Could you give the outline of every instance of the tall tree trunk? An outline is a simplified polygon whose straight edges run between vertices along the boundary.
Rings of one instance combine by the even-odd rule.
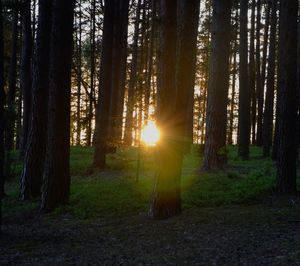
[[[146,83],[145,90],[145,121],[148,121],[149,117],[149,111],[151,92],[151,84],[153,73],[153,63],[154,47],[155,43],[156,25],[156,2],[155,0],[151,0],[152,4],[151,11],[151,15],[150,38],[148,48],[147,69]]]
[[[72,40],[73,28],[73,23],[74,1],[70,0],[67,1],[53,0],[53,6],[50,49],[50,64],[49,75],[50,79],[49,88],[48,119],[48,133],[46,155],[43,179],[42,204],[41,209],[46,212],[50,212],[60,205],[67,204],[69,200],[70,180],[69,155],[70,155],[70,105],[71,83]]]
[[[180,113],[176,109],[176,60],[177,26],[177,1],[171,0],[161,0],[159,9],[160,19],[160,80],[158,90],[158,97],[157,116],[158,124],[161,129],[162,137],[158,147],[158,155],[157,160],[159,164],[153,193],[150,204],[149,216],[154,219],[161,219],[173,216],[179,214],[181,210],[180,183],[181,169],[183,156],[182,153],[182,141],[178,140],[180,131],[174,117]],[[173,101],[169,101],[172,97]]]
[[[218,1],[214,0],[213,2],[212,33],[212,50],[210,60],[210,67],[208,93],[207,106],[206,131],[205,141],[204,164],[204,169],[209,170],[222,168],[227,161],[225,149],[226,147],[226,133],[227,111],[227,104],[229,81],[229,61],[230,45],[231,1]]]
[[[14,147],[15,126],[16,116],[16,104],[15,100],[16,90],[16,85],[17,63],[17,54],[18,46],[17,48],[18,40],[18,1],[15,1],[14,4],[13,16],[12,29],[12,35],[11,40],[12,40],[10,64],[9,65],[8,87],[7,104],[6,126],[5,135],[5,148],[6,152],[5,161],[5,175],[8,179],[11,175],[11,166],[12,164],[11,151]]]
[[[128,99],[127,106],[126,119],[124,137],[124,142],[127,146],[132,144],[132,139],[133,119],[134,101],[136,84],[137,82],[137,77],[138,55],[138,42],[140,30],[140,18],[141,4],[141,0],[138,0],[137,5],[136,15],[134,27],[134,34],[133,41],[132,54],[132,58],[130,72],[130,76],[128,92]]]
[[[121,144],[123,117],[124,96],[125,92],[126,71],[127,55],[127,44],[128,22],[129,0],[115,0],[115,5],[116,7],[114,11],[115,12],[114,19],[113,47],[112,82],[111,95],[110,99],[109,124],[109,146],[115,148]]]
[[[196,68],[197,41],[200,0],[193,0],[189,1],[178,1],[178,25],[177,48],[177,67],[176,80],[178,93],[178,97],[182,100],[180,107],[182,111],[181,115],[184,117],[177,117],[182,124],[180,127],[184,128],[185,132],[183,133],[185,150],[187,153],[190,149],[190,146],[193,142],[193,129],[194,97],[195,76]]]
[[[251,101],[250,96],[251,96],[249,87],[248,78],[248,73],[247,69],[248,65],[248,57],[247,24],[248,2],[247,0],[240,0],[241,7],[240,14],[240,61],[239,66],[240,74],[239,87],[240,85],[239,98],[239,110],[238,133],[238,155],[243,159],[248,159],[249,157],[250,129],[250,103]]]
[[[262,88],[264,91],[265,85],[266,74],[267,56],[269,39],[269,32],[270,20],[271,2],[273,0],[269,0],[266,2],[265,13],[265,24],[264,31],[263,50],[262,62],[261,73],[261,78]]]
[[[79,6],[79,17],[78,34],[77,55],[77,96],[76,117],[76,145],[80,146],[81,142],[81,94],[82,74],[82,13],[81,4],[82,6],[81,0],[79,0],[78,4]]]
[[[272,145],[273,127],[273,117],[274,101],[275,79],[275,74],[276,52],[276,42],[277,20],[277,4],[278,0],[272,0],[272,13],[271,18],[270,41],[269,50],[268,69],[266,94],[265,107],[264,115],[263,132],[263,156],[266,157],[270,156],[270,149]]]
[[[260,32],[261,28],[261,0],[257,0],[257,9],[256,36],[256,80],[257,102],[257,128],[256,145],[258,146],[262,146],[262,132],[263,123],[262,125],[263,117],[263,112],[264,96],[264,92],[261,81],[261,54],[260,52],[261,44],[260,40],[261,36]]]
[[[107,141],[108,135],[109,117],[110,105],[111,89],[112,75],[113,53],[113,49],[114,15],[114,5],[113,1],[106,0],[105,5],[104,22],[103,29],[102,50],[101,65],[100,78],[100,82],[98,98],[98,103],[96,113],[96,124],[94,140],[95,151],[94,156],[94,166],[100,169],[106,167]]]
[[[22,5],[22,14],[21,12],[22,20],[22,46],[20,66],[20,82],[21,90],[23,98],[23,120],[21,140],[20,155],[23,157],[25,153],[28,138],[28,134],[30,129],[30,123],[32,100],[32,89],[31,91],[32,81],[31,79],[32,75],[31,66],[32,50],[32,42],[31,19],[31,0],[23,0]]]
[[[277,191],[281,194],[288,194],[296,192],[296,170],[297,148],[298,147],[295,126],[297,122],[297,69],[297,28],[298,6],[298,0],[281,0],[280,12],[279,59],[279,70],[280,97],[278,138],[277,165]]]
[[[232,82],[232,86],[231,97],[230,106],[229,125],[228,139],[227,141],[229,145],[232,145],[233,143],[233,130],[234,118],[235,108],[236,102],[235,104],[236,88],[237,60],[238,40],[237,41],[238,29],[238,12],[236,12],[236,16],[235,21],[236,22],[235,29],[235,34],[233,48],[233,64],[232,69],[233,67],[232,74],[233,72]]]
[[[27,147],[24,160],[24,165],[21,180],[21,199],[26,200],[32,197],[36,197],[40,195],[41,191],[42,180],[46,148],[47,134],[47,112],[49,83],[49,61],[51,26],[51,6],[52,0],[39,0],[39,12],[37,33],[33,69],[33,99],[31,123],[31,128],[29,134]]]
[[[86,136],[87,142],[87,146],[91,146],[92,133],[92,129],[93,111],[93,103],[95,88],[95,83],[94,85],[95,77],[95,41],[96,21],[96,0],[92,0],[91,17],[91,25],[90,38],[91,54],[90,58],[91,62],[90,79],[90,92],[88,96],[88,103],[89,101],[88,108],[87,127]]]
[[[4,82],[4,54],[3,29],[2,8],[2,0],[0,0],[0,236],[2,233],[2,202],[4,195],[4,158],[5,154],[4,149],[4,123],[5,125],[4,116],[4,105],[5,101]]]
[[[252,139],[251,137],[252,144],[256,144],[256,125],[257,119],[256,121],[257,115],[256,117],[257,107],[257,101],[255,85],[255,79],[256,75],[255,68],[255,0],[252,0],[251,22],[250,37],[250,41],[249,62],[249,80],[248,78],[250,93],[251,91],[251,125]]]

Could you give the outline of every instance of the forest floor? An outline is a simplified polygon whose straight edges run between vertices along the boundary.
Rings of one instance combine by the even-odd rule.
[[[260,158],[260,149],[252,148],[250,161],[240,161],[236,156],[235,147],[229,147],[229,165],[224,171],[207,173],[200,172],[201,158],[195,148],[185,159],[182,177],[183,214],[160,222],[151,220],[147,216],[148,201],[152,189],[154,172],[153,151],[143,149],[140,179],[136,183],[136,150],[125,150],[109,157],[110,169],[100,172],[91,170],[92,149],[72,147],[71,160],[72,182],[70,204],[48,215],[40,215],[38,211],[39,201],[22,203],[17,200],[18,188],[16,181],[9,181],[7,187],[7,197],[4,203],[4,235],[0,240],[0,265],[300,265],[300,201],[298,196],[281,198],[276,197],[273,192],[275,177],[274,165],[270,160]],[[20,170],[20,165],[16,164],[16,175]]]

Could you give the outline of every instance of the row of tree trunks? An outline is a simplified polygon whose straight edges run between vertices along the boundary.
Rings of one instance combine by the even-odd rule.
[[[210,58],[208,94],[207,105],[206,130],[205,144],[204,161],[204,169],[207,170],[222,168],[227,161],[225,147],[226,149],[226,135],[227,113],[227,103],[229,84],[229,64],[231,19],[231,1],[213,1],[212,34],[212,38],[211,42],[212,46],[212,50]]]
[[[138,43],[140,32],[140,22],[141,4],[141,0],[138,0],[137,2],[135,22],[134,25],[134,32],[132,50],[132,58],[130,70],[130,74],[128,90],[128,97],[125,127],[124,138],[124,144],[127,145],[131,145],[132,143],[133,135],[132,137],[133,120],[134,102],[136,85],[137,81],[138,58]]]
[[[47,135],[47,113],[49,86],[49,60],[51,28],[51,0],[40,0],[39,5],[39,12],[37,33],[33,66],[33,82],[32,107],[31,126],[29,134],[27,147],[24,160],[23,172],[21,176],[21,199],[26,200],[40,195],[41,191],[42,178],[43,174]]]

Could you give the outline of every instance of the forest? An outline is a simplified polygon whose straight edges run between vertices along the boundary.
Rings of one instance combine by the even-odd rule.
[[[300,59],[300,0],[43,0],[0,0],[0,265],[300,265]]]

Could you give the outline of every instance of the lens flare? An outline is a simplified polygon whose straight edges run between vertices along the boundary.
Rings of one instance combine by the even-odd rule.
[[[158,142],[160,137],[160,133],[154,121],[149,121],[147,125],[142,129],[141,134],[141,139],[146,145],[151,146],[155,146],[157,142]]]

